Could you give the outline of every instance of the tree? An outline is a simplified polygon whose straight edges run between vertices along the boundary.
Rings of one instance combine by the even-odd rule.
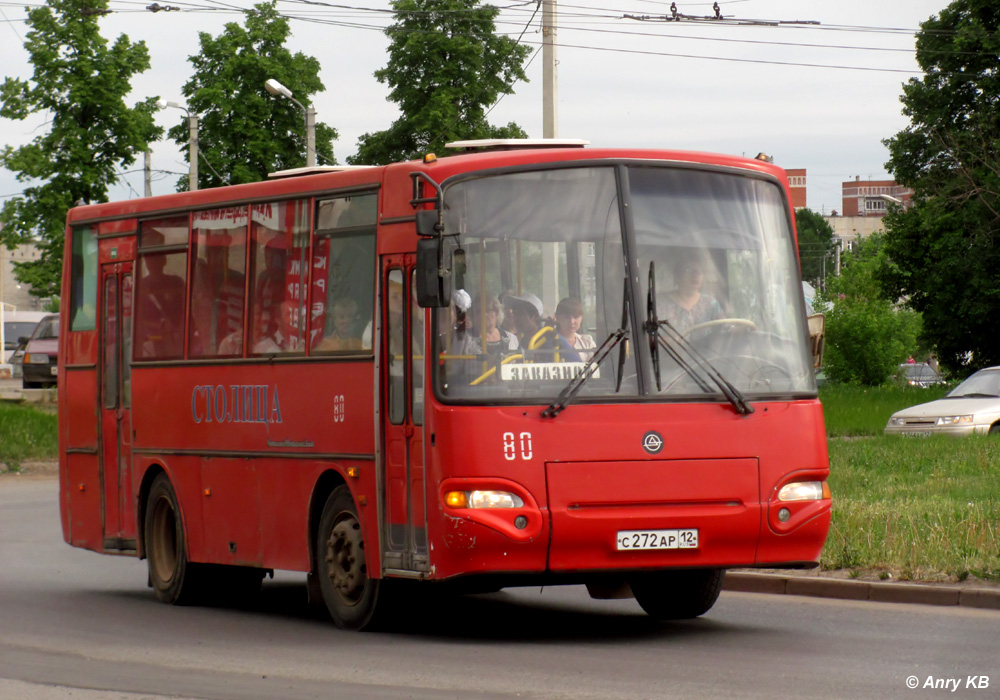
[[[827,276],[827,288],[822,297],[823,309],[826,314],[826,347],[824,355],[824,369],[832,381],[874,386],[887,382],[901,361],[919,350],[920,315],[911,310],[898,308],[884,298],[876,272],[884,262],[886,242],[883,236],[874,235],[859,242],[856,250],[843,254],[841,276]]]
[[[795,211],[795,220],[797,232],[799,254],[803,280],[815,283],[823,279],[825,270],[824,261],[828,263],[834,248],[834,231],[828,222],[818,213],[806,208]]]
[[[517,80],[527,80],[522,66],[531,50],[510,38],[496,35],[494,20],[500,11],[494,6],[476,6],[475,0],[392,0],[396,20],[385,32],[390,39],[389,58],[386,67],[375,72],[377,80],[391,87],[388,99],[398,104],[402,115],[387,130],[364,134],[359,139],[358,155],[347,158],[353,164],[383,164],[421,157],[426,152],[442,151],[446,142],[458,139],[504,138],[523,138],[527,134],[513,122],[501,127],[489,125],[486,110],[503,95],[511,94]]]
[[[65,221],[68,209],[76,203],[105,201],[109,187],[119,179],[119,170],[130,165],[162,133],[153,120],[155,97],[128,107],[125,103],[132,76],[149,68],[149,56],[144,42],[133,43],[123,34],[111,45],[99,34],[98,21],[108,0],[48,0],[46,5],[29,10],[25,46],[34,69],[31,81],[7,76],[0,87],[0,117],[23,121],[36,112],[44,112],[49,116],[48,129],[28,144],[15,148],[8,145],[0,153],[0,165],[16,173],[19,181],[31,183],[20,196],[6,201],[0,211],[0,243],[11,247],[23,243],[34,243],[40,248],[40,260],[14,264],[17,279],[32,286],[31,293],[41,297],[59,295]]]
[[[885,142],[890,151],[889,168],[896,180],[914,189],[913,206],[906,210],[894,208],[886,218],[887,233],[886,260],[879,273],[885,292],[893,298],[904,298],[911,308],[922,311],[925,337],[934,345],[943,364],[952,368],[970,361],[973,368],[1000,363],[1000,217],[1000,71],[996,70],[1000,49],[1000,5],[991,0],[957,0],[920,26],[915,54],[925,76],[907,82],[901,100],[912,124]]]
[[[310,96],[325,89],[319,77],[319,60],[299,52],[293,54],[284,46],[290,35],[289,21],[277,13],[276,1],[256,4],[246,15],[245,26],[228,22],[218,38],[204,32],[199,33],[201,52],[189,58],[195,73],[182,89],[189,111],[199,115],[199,147],[207,167],[198,168],[199,188],[260,181],[270,172],[305,165],[306,145],[304,112],[290,99],[265,93],[264,83],[272,78],[286,86],[303,106],[311,103]],[[318,162],[334,163],[332,142],[338,133],[326,124],[316,123],[316,149]],[[169,130],[169,135],[179,146],[187,146],[189,139],[188,124],[186,120]],[[187,189],[187,177],[178,180],[178,190]]]

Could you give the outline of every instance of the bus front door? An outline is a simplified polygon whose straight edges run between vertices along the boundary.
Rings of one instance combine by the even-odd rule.
[[[102,303],[101,326],[101,470],[104,550],[131,551],[136,550],[135,516],[130,484],[131,442],[130,390],[129,364],[131,352],[133,262],[119,262],[102,265],[101,276]]]
[[[384,468],[384,517],[382,531],[384,572],[417,577],[429,570],[426,523],[423,446],[423,413],[424,311],[417,306],[412,284],[415,259],[412,255],[383,257],[382,272],[382,316],[383,322],[381,374],[382,380],[381,403],[384,440],[383,460]]]

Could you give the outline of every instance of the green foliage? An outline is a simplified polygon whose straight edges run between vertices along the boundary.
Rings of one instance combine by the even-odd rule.
[[[128,108],[123,99],[131,91],[130,79],[150,66],[144,42],[132,43],[122,34],[111,47],[98,31],[99,10],[107,8],[107,0],[48,0],[47,4],[28,11],[26,45],[34,71],[31,81],[7,76],[0,87],[0,117],[20,121],[40,112],[48,115],[47,129],[30,143],[17,148],[6,146],[0,153],[0,165],[16,173],[19,181],[32,183],[21,196],[7,200],[0,211],[0,242],[9,247],[35,241],[42,251],[40,260],[14,264],[16,278],[32,286],[32,293],[41,297],[59,295],[65,219],[68,209],[76,203],[106,201],[108,188],[118,180],[118,170],[132,164],[162,132],[153,122],[154,99],[148,99]]]
[[[832,226],[818,213],[803,207],[795,212],[795,221],[798,239],[798,246],[802,272],[802,279],[815,284],[824,277],[824,260],[830,265],[834,248],[834,232]]]
[[[522,65],[531,50],[510,38],[496,35],[494,20],[500,10],[491,6],[477,6],[474,0],[393,0],[396,20],[386,31],[390,44],[387,66],[375,73],[376,78],[390,87],[389,99],[398,104],[402,114],[387,130],[365,134],[359,138],[358,154],[347,159],[354,164],[384,164],[421,157],[425,152],[441,152],[448,141],[469,139],[526,137],[526,133],[514,123],[499,127],[489,125],[485,111],[503,95],[512,94],[514,84],[519,80],[527,81]]]
[[[878,274],[884,288],[894,298],[906,298],[909,306],[923,313],[925,337],[935,346],[944,365],[954,368],[970,360],[973,368],[1000,363],[1000,259],[1000,110],[997,102],[1000,86],[997,58],[1000,53],[1000,5],[991,0],[957,0],[922,25],[917,42],[917,57],[925,76],[907,82],[901,99],[912,124],[885,142],[891,153],[887,166],[898,181],[915,189],[914,204],[908,211],[892,210],[887,218],[887,256]]]
[[[195,73],[182,89],[189,111],[199,115],[199,146],[203,157],[198,169],[198,188],[260,181],[273,171],[304,166],[307,158],[304,111],[289,99],[267,93],[263,84],[269,79],[275,79],[290,90],[296,100],[308,107],[310,96],[325,89],[319,77],[320,64],[317,59],[298,52],[293,54],[284,46],[290,35],[289,21],[278,14],[275,1],[257,5],[246,13],[245,27],[237,23],[228,23],[218,38],[200,32],[201,53],[189,58]],[[338,133],[327,124],[317,123],[315,129],[317,163],[335,164],[332,143]],[[186,117],[169,131],[169,136],[188,153],[189,129]],[[178,190],[187,190],[189,180],[185,177],[178,181]]]
[[[829,378],[836,382],[874,386],[887,382],[902,361],[919,347],[920,317],[914,311],[898,308],[879,295],[881,291],[875,273],[884,257],[884,239],[877,235],[860,242],[856,250],[842,256],[842,275],[827,279],[827,289],[822,299],[826,307],[826,347],[824,357],[824,369]]]

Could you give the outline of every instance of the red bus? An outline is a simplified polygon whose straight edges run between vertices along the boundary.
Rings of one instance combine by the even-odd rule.
[[[662,620],[700,616],[715,603],[726,569],[816,567],[830,524],[827,447],[809,347],[789,191],[783,170],[762,161],[697,153],[584,147],[553,142],[462,142],[459,155],[374,167],[311,169],[253,184],[76,207],[68,213],[59,376],[61,515],[65,540],[75,547],[147,558],[150,584],[161,601],[175,603],[255,591],[268,570],[305,571],[311,599],[324,602],[337,626],[357,629],[381,619],[414,588],[445,587],[479,591],[522,585],[586,584],[596,598],[632,595],[647,613]]]

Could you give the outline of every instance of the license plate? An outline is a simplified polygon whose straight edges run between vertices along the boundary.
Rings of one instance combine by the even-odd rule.
[[[699,545],[699,529],[674,529],[667,530],[617,531],[617,551],[638,550],[677,549],[697,549]]]
[[[57,375],[57,370],[58,370],[57,366],[53,366],[51,367],[50,368],[50,373],[53,377]]]
[[[929,437],[932,433],[929,431],[908,431],[900,433],[902,436],[909,437]]]

